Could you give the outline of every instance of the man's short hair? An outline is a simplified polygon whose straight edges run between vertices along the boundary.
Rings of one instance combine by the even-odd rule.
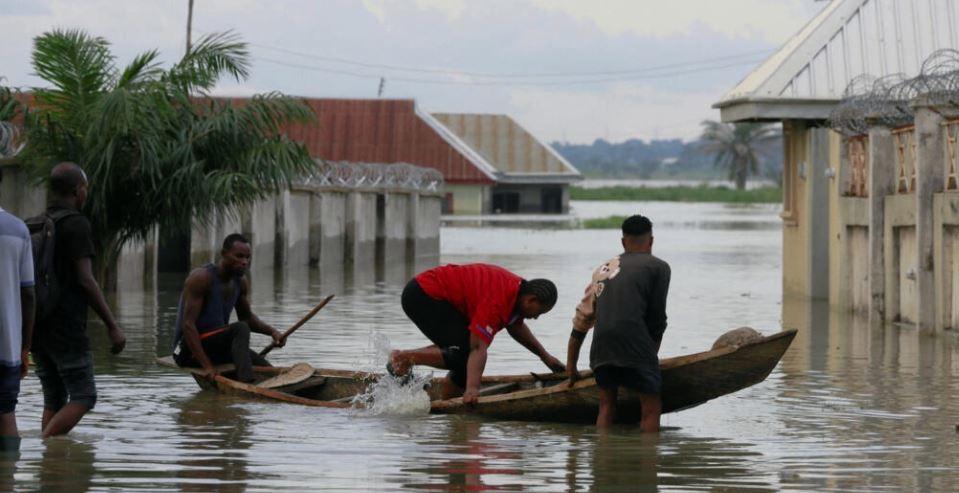
[[[647,217],[640,215],[634,215],[625,219],[622,224],[622,232],[624,236],[632,236],[637,237],[646,235],[652,233],[652,222]]]
[[[57,164],[52,170],[50,178],[50,189],[53,194],[60,197],[66,197],[71,196],[79,185],[87,181],[86,176],[81,167],[75,163],[66,161]]]
[[[223,251],[229,251],[233,247],[235,243],[240,242],[250,245],[250,241],[246,237],[238,233],[234,233],[229,235],[224,239],[222,247]]]

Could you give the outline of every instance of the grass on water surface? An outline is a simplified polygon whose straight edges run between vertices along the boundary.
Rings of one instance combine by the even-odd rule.
[[[782,199],[782,189],[775,187],[764,187],[748,190],[737,190],[726,187],[711,187],[703,185],[700,186],[677,186],[657,188],[619,186],[615,187],[588,189],[571,187],[570,200],[641,201],[707,202],[750,204],[755,203],[779,203]],[[626,216],[617,216],[583,219],[579,225],[585,229],[619,229]]]
[[[777,187],[762,187],[749,190],[738,190],[726,187],[713,187],[703,185],[699,186],[675,186],[658,188],[646,187],[631,187],[621,186],[588,189],[576,187],[570,187],[570,200],[638,201],[712,202],[731,203],[776,203],[782,201],[782,189]]]

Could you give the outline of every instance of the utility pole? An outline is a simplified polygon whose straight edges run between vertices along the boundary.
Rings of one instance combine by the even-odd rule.
[[[385,79],[384,77],[380,77],[378,91],[377,96],[378,98],[382,97],[385,87]]]
[[[186,31],[186,53],[189,53],[192,45],[191,35],[192,33],[192,24],[193,12],[194,0],[188,0],[188,13]]]

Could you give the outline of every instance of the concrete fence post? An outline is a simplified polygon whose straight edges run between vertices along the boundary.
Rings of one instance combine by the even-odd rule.
[[[936,321],[937,307],[935,280],[934,242],[935,232],[934,209],[934,194],[942,192],[944,181],[943,177],[945,156],[943,145],[942,116],[931,108],[926,101],[921,99],[915,103],[916,161],[916,188],[915,193],[917,260],[917,326],[921,332],[934,332],[938,329]]]
[[[376,219],[376,202],[377,194],[374,192],[355,190],[348,193],[346,199],[346,261],[356,268],[373,270],[375,263]]]
[[[405,262],[407,258],[407,242],[410,200],[411,194],[395,192],[384,192],[382,216],[378,212],[377,221],[378,225],[377,234],[378,254],[385,266],[394,265]]]
[[[886,320],[885,287],[885,197],[895,192],[895,174],[894,145],[891,132],[888,128],[874,126],[869,129],[868,146],[869,159],[868,180],[869,237],[869,292],[870,296],[869,315],[871,320],[882,321]]]
[[[829,128],[809,128],[807,145],[808,167],[806,182],[807,192],[808,229],[809,233],[807,240],[809,290],[807,294],[811,299],[829,300],[829,209],[830,205],[829,182],[826,172],[829,167]]]
[[[310,228],[310,262],[319,265],[321,270],[335,264],[341,268],[345,260],[347,194],[342,190],[323,189],[314,192],[311,199]]]

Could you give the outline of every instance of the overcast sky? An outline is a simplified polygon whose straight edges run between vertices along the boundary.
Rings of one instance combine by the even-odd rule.
[[[416,99],[421,108],[434,112],[507,113],[544,140],[586,143],[600,137],[616,142],[632,138],[696,138],[702,118],[718,118],[718,112],[708,108],[827,3],[807,0],[195,0],[194,35],[233,29],[250,43],[255,66],[250,80],[222,82],[217,94],[244,95],[271,90],[311,97],[376,97],[380,76],[386,79],[383,97]],[[54,27],[77,27],[111,41],[122,64],[139,52],[158,47],[166,60],[174,60],[184,51],[187,0],[0,0],[0,74],[10,86],[41,85],[30,66],[31,38]]]

